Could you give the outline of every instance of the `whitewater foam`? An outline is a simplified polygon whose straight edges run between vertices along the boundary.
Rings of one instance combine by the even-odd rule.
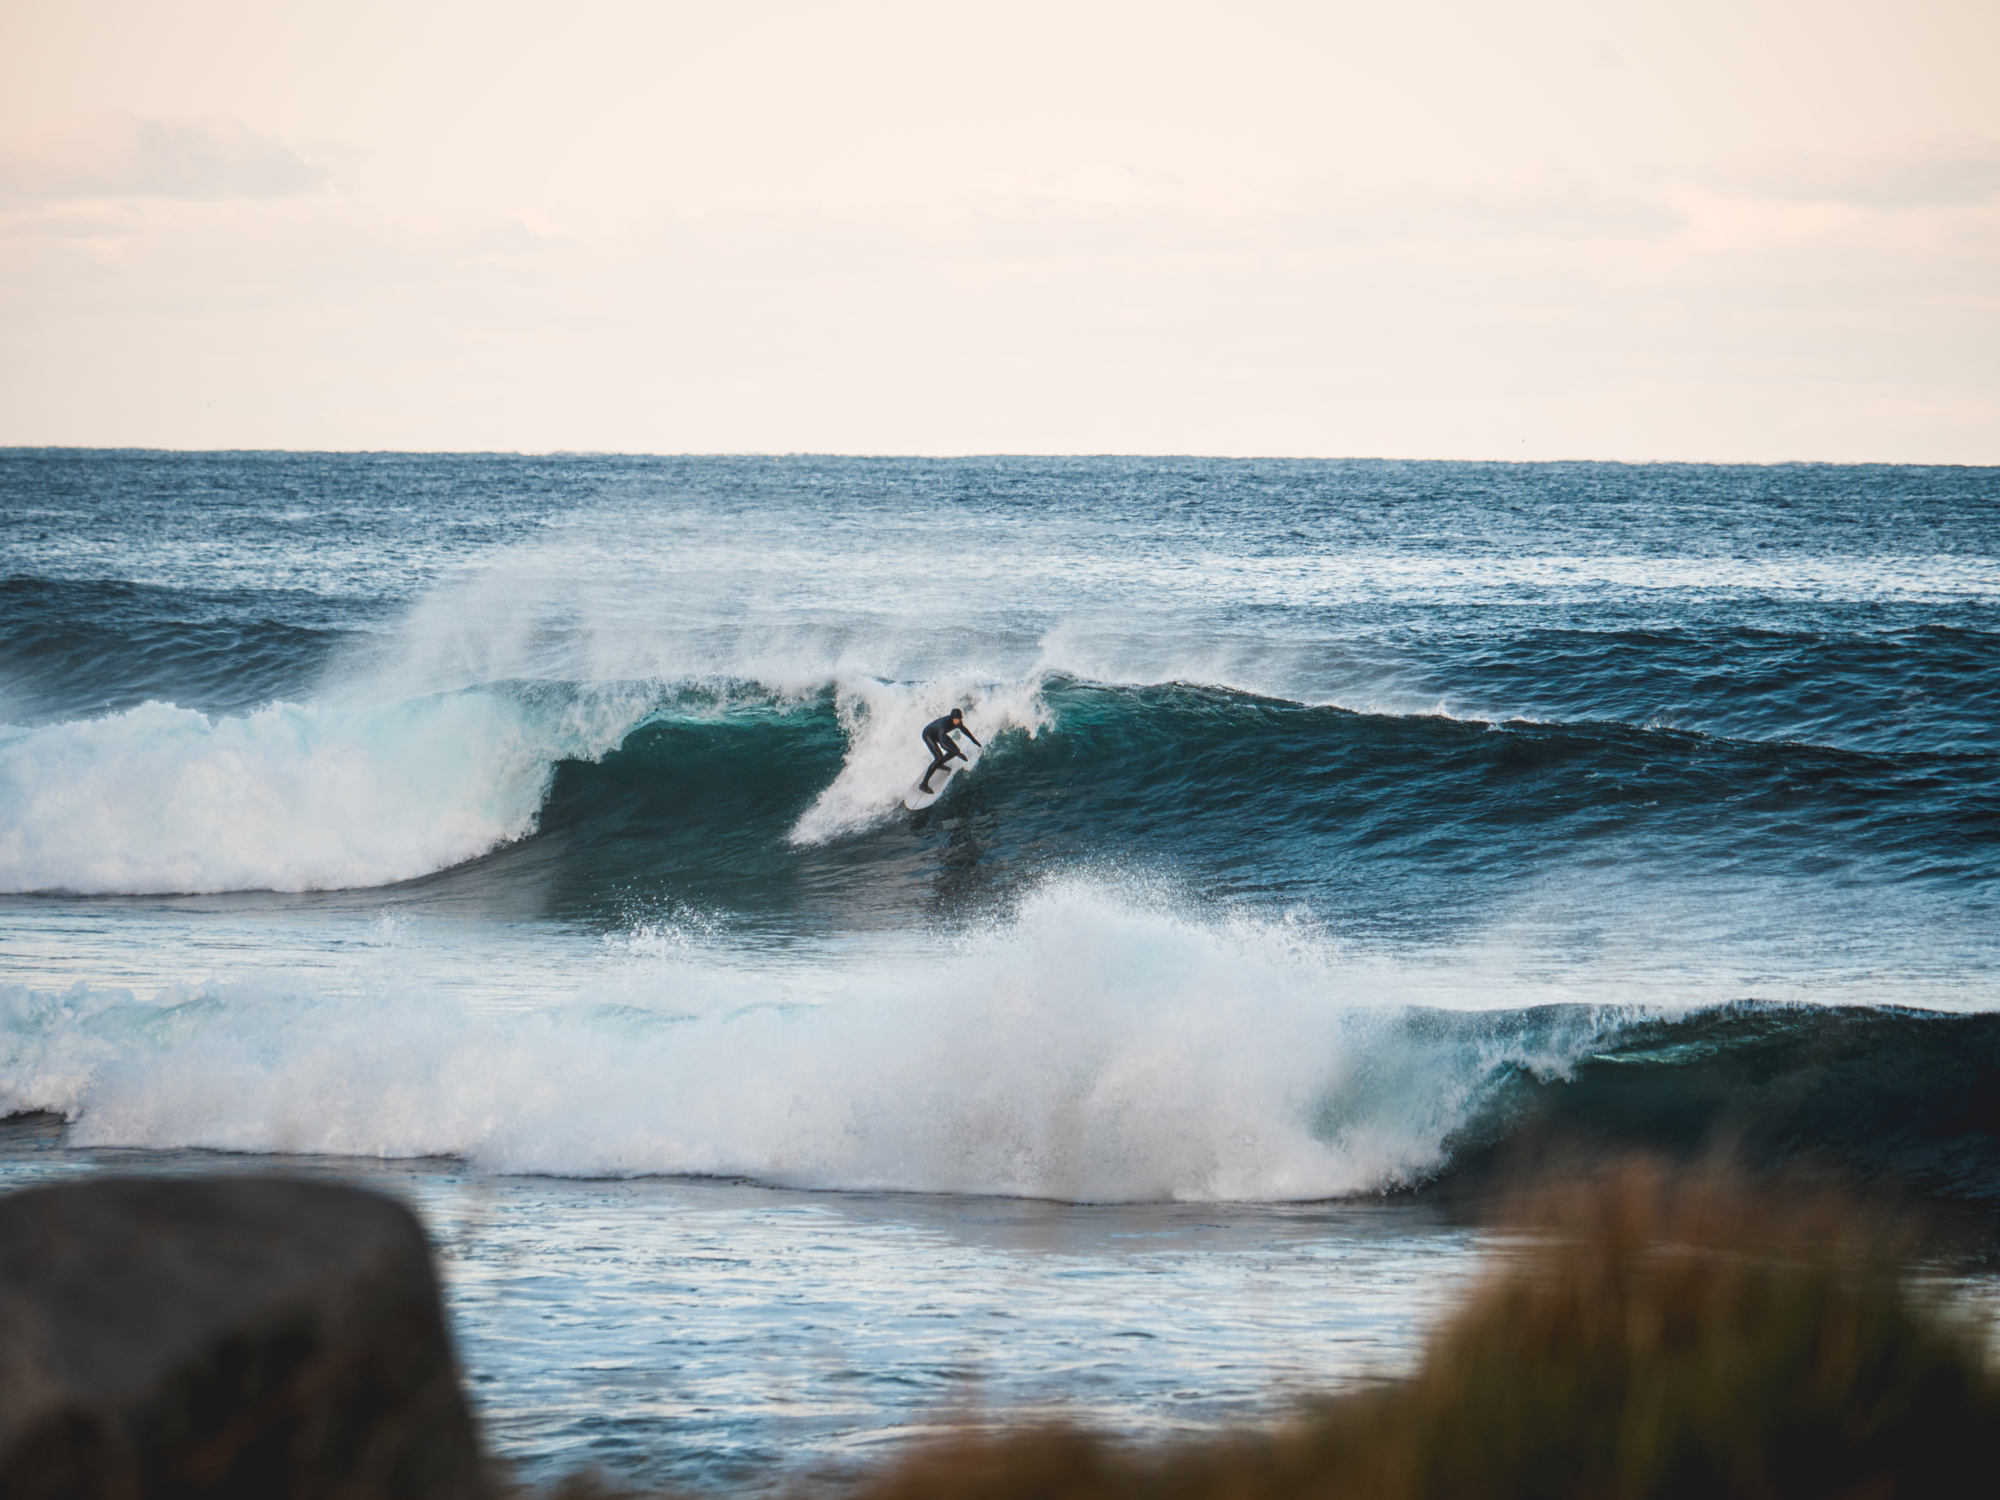
[[[211,983],[144,998],[105,989],[3,992],[0,1112],[46,1108],[69,1116],[75,1144],[463,1158],[490,1170],[568,1175],[722,1174],[806,1187],[957,1191],[1084,1200],[1283,1200],[1339,1195],[1411,1181],[1439,1165],[1451,1134],[1510,1068],[1560,1071],[1606,1022],[1579,1007],[1567,1023],[1430,1025],[1397,993],[1393,974],[1343,962],[1318,936],[1285,922],[1195,920],[1142,899],[1072,880],[1040,890],[1008,924],[954,941],[936,939],[829,965],[747,967],[700,935],[640,949],[573,999],[501,1015],[404,986],[330,998],[294,979]]]
[[[460,863],[532,832],[557,759],[598,756],[614,746],[651,697],[496,689],[449,694],[385,705],[335,706],[276,703],[245,716],[216,718],[158,701],[106,717],[11,731],[0,742],[0,887],[9,892],[146,893],[329,889],[389,884]]]
[[[1032,738],[1054,722],[1037,681],[1000,685],[932,681],[915,685],[864,680],[841,684],[836,694],[837,713],[849,747],[838,775],[803,813],[788,836],[795,845],[818,844],[885,820],[902,810],[902,798],[928,763],[921,736],[923,725],[957,707],[966,709],[967,725],[984,745],[1007,731],[1022,731]]]

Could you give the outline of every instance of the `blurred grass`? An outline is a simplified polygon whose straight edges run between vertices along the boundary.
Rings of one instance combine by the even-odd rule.
[[[856,1483],[820,1487],[862,1500],[1276,1500],[1280,1497],[1796,1497],[1894,1497],[2000,1493],[2000,1396],[1984,1333],[1923,1274],[1910,1225],[1832,1190],[1754,1182],[1720,1169],[1688,1172],[1641,1159],[1508,1199],[1488,1272],[1429,1342],[1415,1376],[1318,1403],[1275,1430],[1137,1447],[1067,1428],[964,1435],[918,1449]]]

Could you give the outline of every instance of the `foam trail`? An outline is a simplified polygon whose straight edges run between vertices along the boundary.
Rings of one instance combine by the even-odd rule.
[[[478,690],[379,706],[331,707],[277,703],[242,717],[217,718],[158,702],[107,717],[11,731],[0,742],[0,890],[132,893],[326,889],[387,884],[463,862],[532,830],[557,758],[602,755],[644,708],[614,695],[588,697]]]
[[[1405,1181],[1438,1165],[1450,1135],[1511,1065],[1560,1071],[1599,1028],[1586,1011],[1558,1028],[1424,1027],[1376,975],[1344,966],[1282,923],[1201,924],[1075,881],[1043,889],[1010,924],[955,946],[907,945],[891,955],[786,974],[745,970],[699,941],[598,984],[578,1002],[509,1015],[480,1014],[439,995],[324,999],[302,989],[219,984],[145,1001],[112,991],[0,992],[0,1111],[40,1108],[70,1115],[75,1143],[403,1156],[447,1153],[496,1171],[583,1175],[715,1173],[801,1186],[974,1192],[1087,1200],[1281,1200],[1337,1195]]]
[[[794,844],[817,844],[881,821],[902,810],[902,798],[928,762],[920,736],[923,725],[958,706],[967,709],[967,723],[984,745],[1006,730],[1020,730],[1032,737],[1054,722],[1036,681],[1000,686],[935,681],[911,685],[864,680],[840,686],[835,702],[849,745],[840,773],[801,816],[789,837]]]

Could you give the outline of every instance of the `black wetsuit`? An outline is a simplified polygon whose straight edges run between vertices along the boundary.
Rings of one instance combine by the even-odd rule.
[[[920,780],[920,789],[929,791],[929,778],[953,757],[964,758],[963,752],[951,737],[954,730],[966,733],[976,746],[981,743],[960,722],[955,725],[951,715],[948,714],[924,726],[922,740],[935,757]]]

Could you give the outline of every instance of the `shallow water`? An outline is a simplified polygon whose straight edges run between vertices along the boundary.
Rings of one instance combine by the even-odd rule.
[[[486,1175],[449,1163],[69,1149],[53,1120],[0,1123],[0,1184],[11,1187],[93,1172],[294,1171],[356,1182],[401,1196],[421,1213],[437,1243],[462,1364],[490,1440],[533,1482],[592,1467],[642,1482],[698,1488],[771,1486],[801,1472],[843,1471],[947,1423],[1062,1417],[1141,1437],[1273,1419],[1299,1397],[1409,1368],[1419,1334],[1463,1281],[1477,1237],[1424,1205],[1078,1205],[954,1195],[798,1192],[737,1182],[660,1179],[592,1181]]]

